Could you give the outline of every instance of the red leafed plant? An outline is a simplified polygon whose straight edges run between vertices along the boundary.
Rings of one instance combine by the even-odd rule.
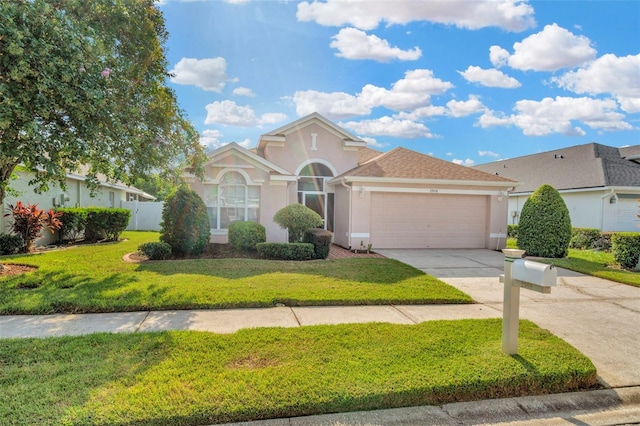
[[[20,252],[27,253],[33,249],[34,242],[40,237],[40,233],[43,228],[49,229],[52,233],[56,230],[60,229],[62,223],[58,218],[63,214],[55,212],[52,208],[48,212],[37,208],[37,204],[24,204],[19,200],[15,206],[9,205],[10,212],[4,216],[13,216],[13,222],[12,229],[14,233],[23,237],[24,245]]]

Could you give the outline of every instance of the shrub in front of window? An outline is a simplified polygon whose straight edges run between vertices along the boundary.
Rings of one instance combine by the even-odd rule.
[[[228,234],[229,243],[235,248],[243,251],[256,250],[256,244],[266,242],[266,231],[264,226],[255,222],[237,221],[238,222],[233,222],[229,225]]]
[[[60,218],[62,225],[59,231],[60,239],[64,241],[74,242],[83,236],[85,230],[87,218],[87,208],[60,208],[55,211],[62,214]]]
[[[272,260],[293,260],[297,261],[310,260],[314,258],[314,248],[313,244],[307,243],[258,243],[256,248],[261,258]]]
[[[208,243],[210,238],[210,227],[205,204],[196,192],[185,187],[180,187],[165,200],[162,212],[161,235],[160,240],[170,245],[173,253],[180,256],[201,254]]]
[[[171,253],[171,247],[169,244],[159,241],[161,242],[149,242],[139,245],[138,250],[140,252],[151,260],[163,260],[169,257]]]
[[[630,269],[635,269],[640,258],[640,233],[634,232],[617,232],[612,234],[611,239],[611,250],[615,261],[625,268]]]
[[[24,241],[21,235],[13,234],[0,234],[0,255],[8,255],[17,253],[24,245]]]
[[[325,259],[328,257],[333,234],[332,232],[322,229],[316,228],[305,230],[304,238],[304,242],[313,244],[314,248],[314,257],[317,259]]]
[[[85,239],[89,241],[117,241],[120,235],[127,227],[130,219],[131,213],[129,209],[121,208],[89,207],[86,211]]]
[[[567,255],[572,232],[569,212],[564,201],[556,189],[549,185],[545,184],[534,191],[524,204],[519,222],[517,244],[520,249],[525,250],[527,255],[551,258],[561,258]]]
[[[311,209],[298,203],[287,206],[279,210],[275,215],[273,219],[280,227],[288,230],[288,239],[290,243],[303,241],[304,232],[308,229],[321,227],[323,223],[321,216]]]
[[[595,248],[596,243],[600,237],[600,231],[595,228],[573,228],[572,232],[572,236],[570,242],[569,247],[575,249],[591,249]]]

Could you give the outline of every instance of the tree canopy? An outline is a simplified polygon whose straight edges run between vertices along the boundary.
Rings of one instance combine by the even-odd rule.
[[[204,156],[204,151],[198,140],[198,134],[178,106],[174,93],[166,84],[168,75],[164,44],[168,36],[161,13],[151,0],[15,0],[0,3],[0,202],[2,202],[16,166],[20,165],[33,174],[32,184],[38,190],[45,190],[51,182],[64,186],[66,173],[84,166],[88,185],[95,188],[99,178],[129,183],[152,172],[189,166],[198,170]]]

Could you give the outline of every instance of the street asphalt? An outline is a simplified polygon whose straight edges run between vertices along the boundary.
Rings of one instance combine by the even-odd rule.
[[[274,426],[279,425],[473,425],[477,424],[510,425],[617,425],[640,424],[640,340],[637,329],[640,324],[640,288],[634,287],[559,269],[557,286],[547,295],[523,289],[521,293],[520,317],[530,320],[565,340],[588,356],[596,366],[603,389],[595,391],[448,404],[441,406],[414,407],[262,421],[242,424]],[[497,280],[504,269],[504,256],[500,252],[488,250],[403,249],[399,250],[378,250],[383,256],[400,260],[442,280],[472,296],[478,303],[474,305],[427,305],[335,307],[282,307],[255,309],[139,312],[72,315],[61,314],[37,316],[23,315],[0,316],[0,338],[44,337],[85,334],[99,332],[142,332],[166,330],[196,330],[220,333],[232,333],[242,328],[269,327],[294,327],[323,324],[378,322],[412,324],[435,319],[496,318],[502,316],[503,284]]]

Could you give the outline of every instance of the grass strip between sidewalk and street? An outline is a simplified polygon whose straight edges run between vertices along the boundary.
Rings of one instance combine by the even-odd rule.
[[[189,331],[125,334],[107,334],[39,339],[6,339],[0,346],[1,375],[0,416],[9,425],[39,424],[44,425],[163,425],[170,424],[195,425],[407,406],[440,404],[448,402],[572,391],[596,387],[596,369],[588,359],[567,343],[527,321],[521,321],[519,355],[509,356],[501,353],[501,321],[497,319],[482,320],[434,321],[416,325],[362,324],[284,328],[247,329],[228,335]]]
[[[136,251],[140,243],[158,239],[159,234],[150,232],[127,232],[122,234],[127,241],[82,246],[30,255],[4,257],[1,261],[36,266],[39,270],[21,275],[0,278],[0,314],[80,313],[125,311],[224,308],[270,307],[280,303],[289,306],[411,304],[474,303],[468,295],[441,281],[401,262],[382,258],[356,258],[299,262],[246,259],[205,259],[157,261],[135,264],[123,262],[123,255]]]

